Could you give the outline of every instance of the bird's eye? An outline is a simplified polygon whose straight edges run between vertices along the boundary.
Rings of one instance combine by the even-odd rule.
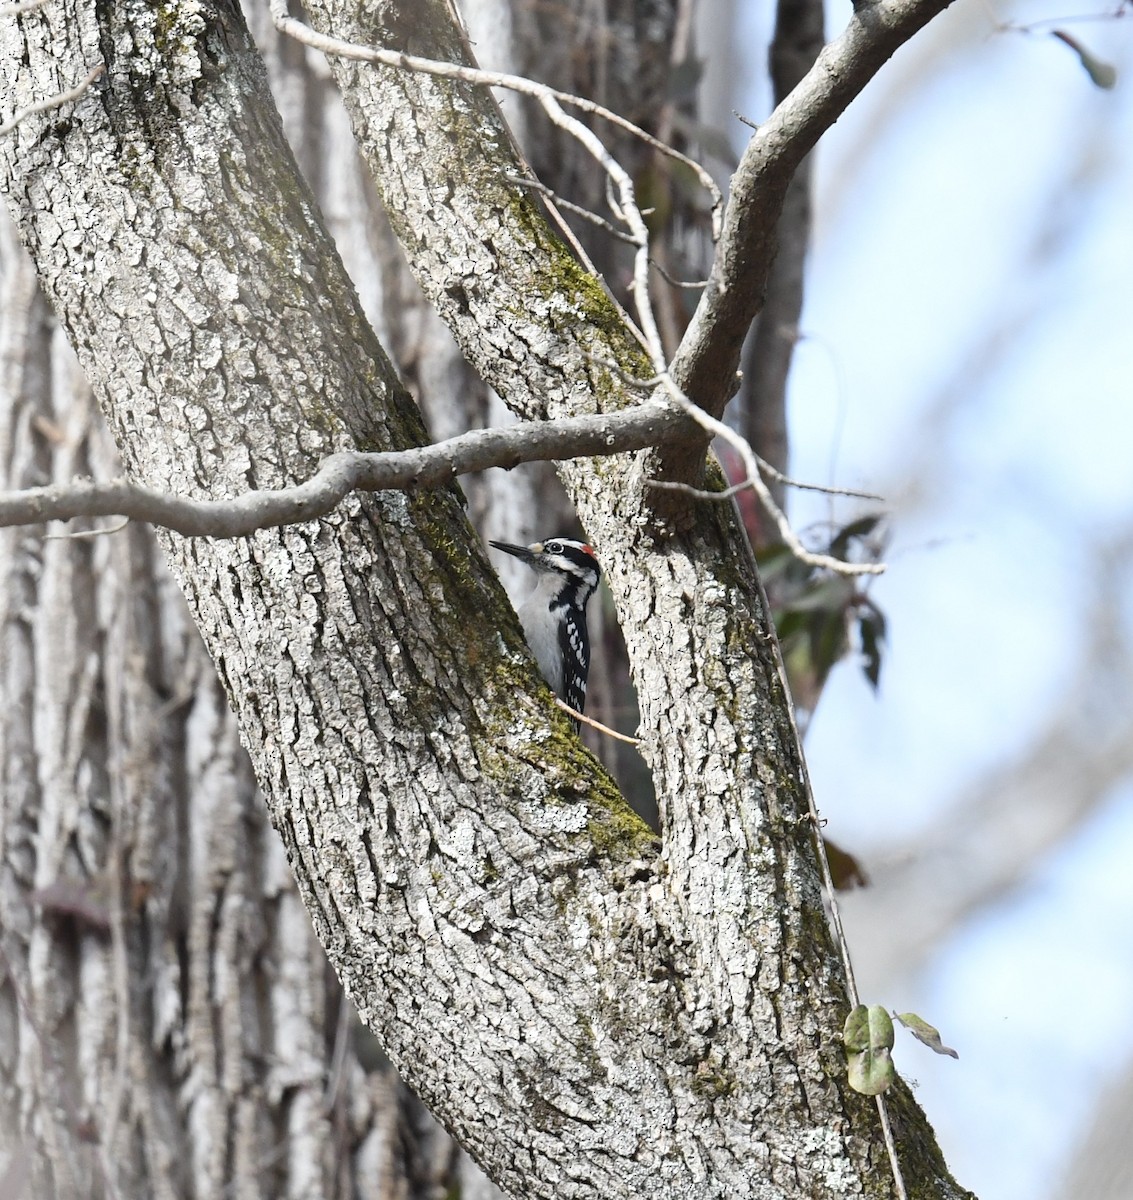
[[[557,541],[550,541],[544,544],[544,548],[545,552],[551,554],[559,554],[563,552],[563,547],[561,543]]]

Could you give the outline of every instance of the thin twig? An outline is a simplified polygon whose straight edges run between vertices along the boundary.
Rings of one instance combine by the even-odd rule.
[[[886,1102],[883,1094],[877,1094],[876,1099],[883,1135],[893,1174],[897,1193],[899,1200],[908,1200],[895,1142],[890,1124]]]
[[[761,471],[786,486],[800,490],[812,491],[828,495],[867,500],[879,503],[885,503],[885,497],[880,495],[863,491],[836,487],[832,485],[818,484],[800,481],[786,475],[757,455],[757,460],[761,466]]]
[[[1053,17],[1046,17],[1032,22],[1020,23],[999,21],[988,5],[988,12],[996,32],[1004,33],[1017,32],[1028,34],[1036,32],[1047,32],[1051,28],[1073,23],[1109,22],[1123,18],[1127,13],[1126,5],[1122,4],[1120,8],[1116,10],[1071,14]]]
[[[800,775],[806,799],[809,819],[813,827],[819,867],[829,906],[830,918],[846,978],[848,998],[852,1010],[861,1004],[848,942],[842,922],[835,885],[825,841],[821,833],[822,823],[816,803],[796,720],[793,701],[788,702],[788,712],[799,750]],[[880,1094],[875,1097],[884,1139],[899,1200],[907,1200],[907,1195],[884,1095]],[[781,653],[777,651],[776,658],[779,677],[788,697],[790,693]],[[750,543],[746,543],[751,567],[758,572]],[[767,605],[766,594],[762,593],[763,602]]]
[[[519,145],[505,125],[517,161],[528,172],[528,176],[505,175],[506,180],[515,184],[535,186],[539,189],[548,214],[580,262],[592,277],[596,279],[634,337],[644,346],[642,335],[618,298],[612,290],[560,209],[560,204],[571,208],[568,202],[558,200],[553,191],[536,180],[534,171]],[[458,10],[453,9],[455,19],[462,21]],[[584,213],[588,210],[578,209]]]
[[[338,1016],[334,1046],[323,1099],[323,1112],[329,1116],[335,1108],[344,1076],[344,1069],[349,1042],[351,1016],[353,1007],[345,991],[340,994]]]
[[[125,529],[130,524],[128,516],[116,524],[98,529],[52,533],[47,533],[43,535],[44,540],[86,540],[118,533]]]
[[[591,131],[568,117],[578,129],[575,135],[602,165],[611,184],[617,186],[622,218],[632,233],[637,246],[632,284],[635,305],[657,383],[666,397],[692,418],[707,432],[728,442],[739,454],[745,466],[746,479],[733,489],[720,493],[707,492],[682,482],[649,480],[649,486],[655,489],[676,491],[705,499],[727,498],[746,487],[754,491],[773,520],[783,542],[801,562],[847,576],[882,574],[886,568],[882,563],[848,563],[828,555],[816,554],[805,548],[761,476],[759,460],[745,438],[690,400],[671,375],[649,296],[649,263],[648,230],[635,201],[632,181],[624,170],[608,153]]]
[[[754,456],[761,476],[768,476],[788,487],[820,493],[826,495],[860,499],[883,503],[885,498],[873,493],[821,484],[803,482],[784,475],[759,455]],[[719,491],[709,491],[679,482],[665,481],[650,481],[650,487],[682,493],[699,500],[720,501],[727,500],[753,487],[749,478]]]
[[[531,189],[553,202],[555,206],[570,211],[601,228],[615,238],[632,244],[633,240],[631,236],[604,218],[583,206],[567,200],[560,196],[551,188],[537,179],[509,174],[504,177],[507,182]]]
[[[649,480],[649,486],[655,489],[677,491],[702,499],[713,500],[733,496],[739,491],[749,488],[754,491],[774,521],[782,541],[800,561],[812,566],[848,576],[882,574],[886,568],[884,563],[849,563],[829,555],[815,554],[805,548],[781,508],[777,505],[761,475],[760,461],[745,438],[697,406],[683,394],[665,370],[659,375],[667,397],[712,435],[721,437],[735,449],[744,463],[747,478],[739,484],[718,493],[704,491],[680,482]]]
[[[826,844],[822,834],[822,822],[817,806],[800,735],[783,656],[777,640],[773,639],[776,670],[781,687],[787,698],[787,712],[798,754],[799,780],[806,800],[807,816],[812,827],[817,860],[829,907],[830,918],[843,967],[851,1010],[857,1008],[860,1002],[850,950],[842,921]],[[907,1194],[883,1094],[876,1098],[882,1130],[899,1200],[907,1200]],[[755,554],[748,537],[742,536],[742,543],[749,567],[754,576],[764,609],[770,611],[767,595],[760,578]],[[741,520],[737,511],[736,520]]]
[[[37,102],[17,111],[5,122],[0,125],[0,137],[9,134],[24,120],[35,114],[60,107],[77,100],[85,93],[93,82],[104,71],[104,64],[100,63],[90,70],[85,78],[72,88]]]
[[[662,382],[660,376],[647,377],[635,377],[626,372],[618,363],[595,354],[587,354],[587,358],[596,365],[608,370],[626,386],[635,390],[651,392],[658,388]]]
[[[714,239],[719,236],[722,195],[710,173],[699,163],[662,142],[626,118],[591,100],[558,90],[524,77],[423,58],[383,48],[362,46],[324,35],[288,15],[286,0],[269,0],[273,23],[280,32],[326,54],[462,81],[475,85],[504,88],[535,99],[546,107],[548,102],[564,104],[596,116],[622,129],[652,148],[691,169],[712,199],[712,223]]]
[[[667,363],[649,290],[649,231],[636,199],[632,178],[589,127],[564,111],[563,104],[604,118],[656,150],[692,169],[712,199],[712,239],[718,239],[722,226],[722,196],[710,173],[704,167],[603,106],[519,76],[481,70],[418,57],[384,49],[362,46],[323,35],[288,15],[286,0],[269,0],[273,20],[279,31],[327,54],[448,78],[478,85],[504,87],[536,99],[552,123],[562,129],[589,153],[604,170],[609,191],[608,200],[616,218],[627,226],[635,250],[632,287],[637,318],[635,333],[642,341],[656,370],[664,371]]]
[[[883,563],[857,564],[808,551],[802,544],[786,516],[775,502],[761,476],[765,471],[790,486],[832,494],[879,501],[884,498],[868,493],[795,481],[783,475],[756,455],[747,440],[728,426],[712,417],[690,401],[680,390],[665,369],[652,378],[635,378],[627,374],[614,362],[590,355],[592,361],[616,374],[626,386],[641,390],[663,388],[666,396],[691,417],[706,431],[722,438],[736,449],[744,463],[747,474],[744,480],[718,492],[709,491],[676,481],[648,480],[647,484],[650,488],[678,492],[699,500],[715,501],[728,500],[745,490],[754,490],[774,519],[783,542],[803,563],[845,575],[880,574],[887,568]]]
[[[617,202],[610,197],[611,206],[616,215],[627,227],[635,247],[632,288],[639,326],[652,363],[660,371],[667,365],[649,291],[649,236],[647,224],[636,202],[634,184],[628,172],[609,152],[596,134],[580,121],[563,111],[557,96],[545,96],[540,100],[550,120],[568,133],[601,165],[611,186],[617,189]]]
[[[613,738],[636,747],[641,745],[641,740],[621,733],[609,727],[573,708],[560,698],[555,697],[555,702],[558,707],[577,720]]]
[[[667,269],[654,259],[650,259],[650,264],[671,286],[681,289],[700,290],[707,286],[707,280],[700,280],[686,281],[675,278]]]

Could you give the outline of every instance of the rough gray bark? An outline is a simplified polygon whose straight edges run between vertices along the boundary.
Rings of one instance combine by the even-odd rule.
[[[577,1],[552,5],[516,3],[512,16],[512,71],[570,93],[587,97],[655,133],[666,105],[671,66],[670,55],[679,0],[607,0],[600,6]],[[608,213],[605,177],[588,153],[539,109],[523,108],[519,144],[538,177],[568,199],[600,215]],[[621,302],[628,305],[632,265],[630,248],[596,225],[567,212],[565,218]],[[601,131],[607,144],[661,210],[673,206],[672,190],[659,173],[653,150],[597,119],[587,123]],[[475,37],[484,24],[468,16],[476,57],[485,66],[483,39]],[[665,238],[659,231],[654,250]]]
[[[136,527],[87,541],[45,540],[43,527],[0,533],[0,668],[5,702],[0,737],[0,1193],[6,1196],[306,1196],[425,1197],[449,1185],[453,1148],[383,1061],[362,1067],[345,1003],[298,896],[218,680],[150,530]],[[121,467],[88,385],[40,295],[34,270],[5,212],[0,222],[0,468],[5,488],[118,475]],[[352,159],[311,156],[332,213],[348,214]],[[333,88],[324,70],[322,84],[294,102],[308,124]],[[335,233],[349,249],[359,249],[353,229],[340,219]],[[116,526],[103,520],[68,527]]]
[[[0,532],[0,668],[5,704],[0,736],[0,1163],[25,1164],[29,1196],[218,1196],[230,1187],[245,1196],[331,1195],[336,1178],[353,1193],[384,1200],[373,1170],[399,1160],[397,1140],[374,1146],[378,1129],[398,1126],[400,1105],[388,1103],[379,1074],[367,1077],[344,1041],[336,1074],[329,1067],[341,1001],[274,836],[216,675],[148,529],[135,527],[89,540],[45,539],[43,527]],[[114,449],[81,373],[40,297],[31,265],[6,217],[0,223],[0,461],[7,486],[116,472]]]
[[[679,534],[651,524],[634,463],[573,464],[563,475],[610,576],[636,676],[648,754],[662,805],[663,856],[552,708],[453,492],[354,499],[329,519],[224,543],[162,539],[230,698],[307,908],[345,986],[405,1077],[507,1191],[528,1196],[802,1196],[892,1193],[873,1106],[846,1089],[837,1037],[846,1001],[822,912],[793,727],[753,566],[728,508],[692,513]],[[425,432],[368,326],[283,139],[260,66],[236,12],[224,4],[151,7],[74,2],[58,27],[41,12],[20,17],[9,44],[19,89],[55,93],[100,52],[108,57],[106,81],[68,113],[51,113],[0,145],[8,201],[135,477],[155,486],[213,495],[293,481],[334,448],[408,446]],[[617,382],[587,351],[636,367],[641,361],[606,300],[547,233],[530,202],[501,183],[510,148],[485,97],[436,80],[349,67],[337,71],[354,111],[356,131],[427,293],[490,381],[517,410],[558,413],[626,403]],[[378,6],[394,24],[360,29],[334,13],[335,33],[450,56],[461,50],[439,7],[420,4],[408,29],[397,6]],[[907,1092],[892,1096],[907,1179],[920,1195],[958,1195]],[[502,291],[504,269],[525,288]]]

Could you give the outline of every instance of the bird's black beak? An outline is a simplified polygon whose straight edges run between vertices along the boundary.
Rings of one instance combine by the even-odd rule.
[[[534,561],[535,556],[528,547],[498,541],[490,540],[489,544],[498,549],[516,557],[529,564]]]

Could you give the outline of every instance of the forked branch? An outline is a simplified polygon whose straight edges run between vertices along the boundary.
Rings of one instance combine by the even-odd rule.
[[[776,250],[774,232],[789,184],[799,164],[894,52],[953,1],[949,0],[861,0],[844,31],[824,47],[813,66],[754,133],[733,176],[725,220],[708,285],[672,363],[671,372],[681,389],[712,415],[720,418],[730,397],[744,339],[759,308]]]

